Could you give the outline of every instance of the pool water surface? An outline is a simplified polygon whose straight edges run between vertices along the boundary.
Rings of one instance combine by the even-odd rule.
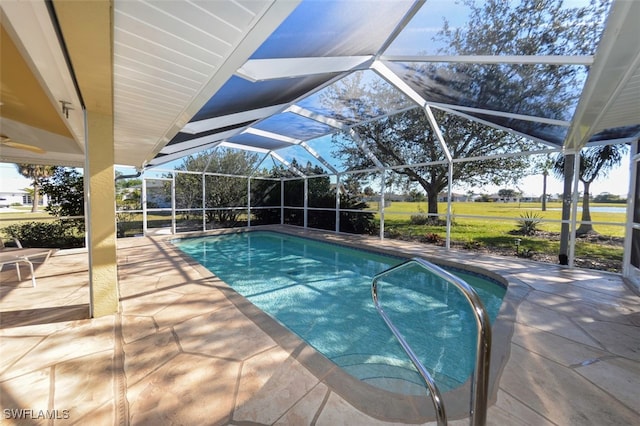
[[[178,248],[196,260],[263,311],[297,335],[351,375],[374,386],[404,394],[420,394],[425,392],[423,382],[405,353],[376,311],[371,298],[371,281],[376,274],[402,262],[406,259],[273,232],[255,231],[172,241]],[[459,291],[438,277],[416,267],[404,269],[379,281],[379,297],[385,311],[435,379],[442,392],[454,389],[468,380],[475,362],[476,329],[473,312]],[[498,282],[459,270],[447,269],[475,288],[493,321],[496,317],[506,290]]]

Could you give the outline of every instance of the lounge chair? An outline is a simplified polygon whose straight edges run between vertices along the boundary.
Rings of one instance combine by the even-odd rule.
[[[0,238],[0,269],[6,264],[15,264],[17,276],[19,281],[22,281],[20,270],[20,262],[25,263],[29,265],[31,275],[32,287],[36,287],[36,280],[32,260],[32,258],[44,257],[41,263],[44,263],[52,253],[53,249],[43,248],[23,248],[19,240],[15,240],[16,244],[16,248],[10,247],[6,247]]]

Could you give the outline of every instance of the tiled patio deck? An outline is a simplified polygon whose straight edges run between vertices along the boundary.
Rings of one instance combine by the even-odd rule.
[[[32,289],[29,279],[18,284],[14,269],[5,267],[0,277],[0,392],[1,424],[150,424],[203,424],[366,425],[401,424],[411,419],[424,424],[423,409],[415,403],[431,404],[426,400],[390,400],[375,405],[325,359],[254,309],[203,268],[180,257],[163,237],[122,239],[117,241],[122,313],[88,320],[87,253],[59,253],[36,270],[38,286]],[[587,270],[570,270],[551,265],[463,252],[444,253],[436,247],[396,241],[309,231],[310,234],[344,242],[444,258],[489,269],[508,279],[509,287],[494,335],[494,341],[507,340],[505,349],[494,348],[494,368],[506,359],[488,415],[489,425],[637,425],[640,414],[640,298],[626,287],[619,276]],[[34,418],[57,414],[58,420]],[[450,424],[469,424],[465,419]],[[283,228],[296,234],[305,231]]]

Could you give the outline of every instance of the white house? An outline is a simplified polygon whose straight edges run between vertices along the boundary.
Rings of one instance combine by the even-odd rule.
[[[4,208],[9,207],[13,205],[26,206],[31,206],[33,201],[32,197],[30,193],[22,189],[10,188],[0,188],[0,208]],[[39,201],[39,206],[47,206],[47,197],[45,194],[41,194]]]

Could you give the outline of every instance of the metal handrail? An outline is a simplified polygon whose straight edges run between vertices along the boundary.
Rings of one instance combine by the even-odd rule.
[[[484,426],[486,422],[490,360],[491,340],[491,326],[489,317],[483,304],[476,291],[463,280],[453,275],[441,268],[421,258],[413,258],[375,275],[372,282],[372,297],[376,309],[399,342],[427,384],[433,400],[438,425],[447,425],[447,420],[443,400],[435,382],[408,344],[383,310],[379,302],[377,284],[380,278],[413,264],[417,264],[452,284],[461,291],[471,306],[475,314],[478,333],[476,352],[476,366],[471,389],[471,411],[470,424],[474,426]]]

